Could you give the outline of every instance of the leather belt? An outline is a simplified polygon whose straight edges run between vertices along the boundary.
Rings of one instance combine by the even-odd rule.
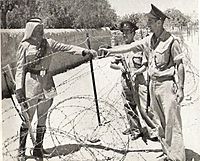
[[[44,70],[32,69],[27,69],[27,72],[31,72],[29,73],[42,76],[46,75],[47,71],[48,70],[42,69]]]
[[[161,82],[173,80],[174,82],[174,76],[164,76],[160,77],[151,77],[150,79],[153,81]]]

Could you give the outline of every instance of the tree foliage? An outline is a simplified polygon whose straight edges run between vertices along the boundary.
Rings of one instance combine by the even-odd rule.
[[[107,0],[76,0],[74,4],[75,7],[72,10],[72,12],[76,14],[75,17],[74,24],[73,22],[73,27],[82,28],[96,28],[106,26],[110,26],[116,21],[117,17],[116,13],[115,12],[111,7]]]
[[[135,23],[136,23],[136,25],[140,28],[146,28],[146,24],[147,20],[145,14],[143,13],[133,13],[129,15],[125,15],[125,16],[121,18],[120,22],[124,21],[128,21],[127,20],[132,22]]]
[[[107,26],[110,27],[114,26],[114,27],[122,21],[129,20],[136,23],[139,28],[146,28],[146,24],[147,20],[144,13],[133,13],[125,16],[121,18],[117,17],[115,10],[113,10],[107,0],[47,0],[49,1],[43,0],[0,0],[1,18],[1,28],[23,28],[27,19],[34,16],[42,18],[44,22],[46,28],[98,28]],[[172,27],[176,27],[181,28],[191,22],[191,18],[185,15],[176,9],[169,9],[164,12],[171,18],[165,22],[165,26]]]
[[[36,16],[42,18],[46,28],[70,28],[72,27],[73,17],[70,13],[69,9],[71,8],[72,4],[72,0],[47,0],[49,1],[41,0],[37,0],[36,7]]]
[[[35,14],[35,6],[36,0],[2,0],[0,1],[1,6],[0,11],[1,9],[1,28],[21,28],[25,26],[25,23],[27,19],[34,16]]]
[[[165,27],[167,27],[172,28],[177,27],[181,29],[191,23],[191,17],[187,15],[184,15],[180,10],[176,9],[167,9],[164,13],[171,19],[166,19],[165,24],[164,22]],[[146,28],[147,20],[147,18],[144,13],[133,13],[129,15],[126,15],[120,19],[119,18],[119,22],[126,20],[128,20],[132,22],[136,23],[139,28]]]
[[[189,16],[185,15],[180,11],[177,9],[169,9],[165,11],[165,13],[170,19],[167,20],[166,23],[167,26],[176,27],[182,28],[183,26],[187,26],[187,25],[191,20],[191,18]]]
[[[34,16],[42,18],[44,22],[46,28],[98,28],[106,26],[111,26],[117,21],[117,16],[115,12],[111,7],[107,0],[50,0],[18,0],[21,3],[16,6],[14,2],[17,0],[10,0],[14,5],[11,12],[10,10],[6,17],[8,26],[2,28],[20,28],[25,26],[26,20],[30,17],[34,17]],[[8,0],[1,0],[2,2],[6,2]]]
[[[19,4],[21,2],[18,0],[0,0],[0,4],[1,16],[1,28],[7,28],[7,24],[6,17],[8,12],[13,10],[15,7],[15,6]]]

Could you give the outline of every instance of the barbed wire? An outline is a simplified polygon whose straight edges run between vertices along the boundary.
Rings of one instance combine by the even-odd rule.
[[[74,99],[80,99],[80,98],[83,99],[84,98],[84,99],[89,99],[90,100],[94,98],[92,96],[83,97],[83,96],[77,96],[77,98],[75,96]],[[52,110],[49,114],[51,114],[51,112],[56,112],[56,110],[55,110],[56,106],[58,106],[59,104],[55,105],[54,108]],[[93,132],[91,132],[92,134],[91,135],[97,130],[97,128],[99,128],[99,126],[96,127],[96,128],[94,128]],[[76,118],[78,115],[74,116],[73,118]],[[83,113],[83,111],[80,111],[80,113]],[[51,120],[49,116],[49,122]],[[65,125],[62,126],[62,130]],[[92,108],[92,106],[90,108]],[[95,113],[95,111],[93,111]],[[49,125],[51,127],[51,125]],[[86,140],[85,138],[84,140]],[[60,107],[59,107],[60,110]],[[88,110],[89,108],[87,110]],[[60,102],[59,102],[60,103]],[[114,107],[114,106],[113,106]],[[57,108],[58,109],[58,108]],[[85,109],[84,109],[85,110]],[[102,115],[101,116],[102,116]],[[105,118],[104,119],[105,119]],[[73,126],[74,127],[74,126]]]
[[[69,98],[64,101],[63,100],[63,104],[66,100],[70,100],[71,98],[78,99],[82,98],[83,100],[83,98],[91,100],[94,98],[92,96],[88,97],[90,96],[85,97],[83,96],[76,96],[78,97],[73,97]],[[59,110],[63,107],[59,108],[61,107],[56,107],[61,103],[59,102],[58,104],[53,107],[49,114],[50,116],[51,112],[56,112],[56,110]],[[55,133],[51,131],[52,134],[51,137],[56,135],[55,134]],[[81,110],[80,113],[77,114],[77,116],[81,114],[82,112]],[[73,130],[75,125],[76,126],[75,124],[74,124],[72,128]],[[58,128],[57,128],[57,132],[61,129]],[[70,133],[68,132],[66,133],[65,131],[65,135],[68,134]],[[52,129],[52,126],[49,126],[50,129]],[[85,109],[83,110],[88,110],[89,108]],[[60,143],[58,139],[56,138],[59,143]],[[48,116],[49,120],[51,120],[50,117],[49,118]],[[62,130],[64,126],[62,126],[62,128],[61,128]],[[56,148],[56,146],[58,145],[54,144]],[[76,138],[76,141],[78,138],[80,137]],[[76,119],[76,117],[73,118]],[[65,107],[64,105],[63,108]],[[94,110],[93,112],[95,113]],[[67,117],[66,115],[65,117]],[[91,107],[92,109],[92,106]],[[83,143],[83,140],[82,141]]]
[[[36,97],[34,98],[42,96],[44,93],[41,93],[39,94],[33,97]],[[62,85],[61,83],[58,87],[64,85],[68,82],[68,79],[65,83],[64,81]],[[190,67],[194,68],[193,67],[191,63],[189,64],[190,68],[190,69],[192,68]],[[86,42],[87,40],[88,39],[84,40],[81,44]],[[192,71],[191,73],[195,73],[193,71],[192,70],[190,71]],[[198,74],[195,75],[200,76]],[[52,90],[48,91],[48,92],[52,92],[50,91]],[[189,62],[189,61],[188,60],[188,62]],[[197,70],[197,69],[196,68],[196,70]]]
[[[41,94],[34,96],[37,97],[44,94],[45,93],[41,93]],[[62,82],[64,83],[59,86],[63,85],[69,81],[67,80],[66,82]],[[84,44],[87,40],[87,39],[84,41],[83,40]],[[189,64],[192,65],[191,63]],[[195,72],[190,72],[193,73]],[[192,66],[192,67],[193,67],[194,66]],[[49,90],[49,92],[50,92],[50,91]]]
[[[102,127],[96,125],[85,135],[78,132],[81,130],[84,132],[88,130],[87,127],[81,127],[85,129],[79,129],[77,129],[85,118],[85,114],[87,117],[87,111],[95,115],[91,118],[96,118],[96,112],[94,106],[94,97],[90,95],[78,95],[66,98],[60,101],[55,105],[49,109],[48,113],[42,114],[44,115],[48,114],[47,120],[48,127],[46,135],[49,135],[47,139],[51,138],[52,144],[55,150],[51,152],[53,154],[56,150],[59,154],[59,145],[62,145],[62,142],[65,142],[66,138],[76,142],[85,149],[90,156],[96,161],[100,156],[104,158],[104,160],[115,160],[117,157],[119,161],[120,160],[125,160],[127,152],[119,157],[116,156],[117,151],[114,150],[120,150],[119,145],[127,151],[129,150],[130,142],[130,137],[128,137],[124,140],[119,129],[114,126],[114,122],[123,124],[123,126],[127,126],[126,119],[124,119],[124,113],[119,110],[123,104],[119,102],[120,100],[121,90],[118,88],[119,84],[119,78],[115,84],[107,90],[106,87],[102,88],[99,92],[102,96],[98,99],[99,103],[105,108],[101,108],[100,116],[101,116],[105,125]],[[66,80],[57,85],[55,88],[60,88],[67,84],[70,85],[62,91],[57,94],[57,97],[67,92],[72,86],[77,81],[84,77],[89,75],[91,71],[87,70],[88,66],[85,66],[71,76]],[[192,63],[189,60],[185,63],[188,68],[187,73],[192,76],[188,81],[193,83],[193,85],[188,91],[189,94],[198,94],[197,98],[187,102],[188,103],[193,103],[199,99],[198,88],[199,75],[198,71]],[[99,149],[94,146],[85,145],[89,139],[97,137],[105,137],[103,136],[110,133],[108,132],[112,133],[113,140],[111,147],[103,149],[99,146]],[[18,149],[9,149],[9,147],[19,139],[18,134],[12,136],[4,141],[3,145],[3,156],[11,158],[12,160],[16,160],[17,156],[13,154],[15,154]],[[112,82],[103,69],[105,67],[107,67],[109,62],[102,66],[96,59],[96,66],[93,70],[97,72],[101,71],[102,75],[104,75],[104,79],[109,82]],[[73,155],[70,155],[65,156],[61,155],[58,156],[60,160],[65,160],[71,158],[76,158],[83,159],[77,154],[69,153]],[[55,129],[53,119],[55,115],[54,113],[60,114],[64,118],[56,121],[60,121]],[[70,116],[66,113],[65,108],[77,108],[80,110],[72,112]],[[109,95],[110,95],[115,91],[120,94],[118,98],[113,99],[109,99]],[[2,121],[3,124],[9,119],[16,117],[17,113],[6,117]],[[113,152],[112,156],[107,156],[104,152],[110,148]],[[12,110],[13,110],[13,106],[5,110],[1,113],[4,115]],[[65,105],[66,102],[69,102],[73,100],[78,101],[78,104],[73,104]],[[40,102],[35,105],[31,106],[27,109],[25,111],[38,105],[50,99],[45,100]],[[146,160],[144,156],[140,152],[136,152],[141,159]],[[88,101],[87,106],[79,104],[82,101]],[[34,96],[36,98],[44,94],[44,92]],[[79,154],[85,159],[85,153]],[[101,133],[103,128],[105,128],[106,126],[105,133]],[[135,143],[135,144],[139,150],[140,146]],[[116,149],[112,149],[112,146],[116,146]],[[185,104],[182,106],[187,106],[190,104]],[[27,149],[32,149],[31,147],[27,147]],[[86,43],[87,39],[82,42]],[[37,121],[32,124],[36,125]],[[105,143],[108,144],[110,147],[110,143]],[[106,95],[105,98],[103,96]]]
[[[43,59],[47,58],[53,55],[57,54],[59,53],[53,53],[53,54],[42,57],[44,58],[39,58],[33,61],[31,61],[27,63],[26,63],[22,66],[25,66],[37,61]],[[36,95],[32,97],[32,99],[43,96],[45,93],[43,92],[41,93]],[[69,80],[65,80],[67,81],[65,82],[64,82],[56,87],[55,88],[59,87],[66,84],[67,83],[68,83]],[[88,39],[87,37],[83,42],[82,42],[77,45],[85,44],[86,44],[86,43]],[[51,88],[49,91],[46,92],[48,93],[52,92]],[[27,101],[24,101],[24,103],[28,103],[29,100],[25,100]],[[97,41],[98,40],[94,38],[96,37],[90,37],[88,38],[93,38]],[[13,70],[17,67],[13,67],[15,68],[11,68],[11,70]],[[4,73],[9,71],[7,70],[8,71],[3,71]],[[38,105],[37,103],[36,107]],[[105,37],[104,35],[103,38]]]
[[[104,44],[106,43],[100,41],[97,39],[95,39],[100,37],[103,38],[110,38],[110,36],[101,36],[103,37],[99,36],[88,36],[90,37],[83,39],[85,40],[80,39],[78,40],[83,40],[77,44],[75,45],[78,46],[85,45],[85,46],[88,50],[87,40],[90,39],[94,39],[96,41],[100,42],[102,44],[107,45],[109,44]],[[26,66],[39,61],[47,58],[52,56],[60,54],[60,52],[56,52],[42,57],[40,58],[38,58],[34,60],[23,64],[24,65],[18,66],[19,67]],[[9,71],[10,70],[6,70],[5,71],[6,67],[5,65],[3,68],[2,66],[2,74],[3,74]],[[12,67],[11,70],[13,70],[17,68],[17,66],[16,67]],[[63,52],[69,53],[71,52],[65,51]],[[10,64],[14,63],[16,62],[12,62]],[[70,43],[69,41],[68,44]]]
[[[60,54],[60,52],[54,52],[56,53],[52,53],[48,55],[44,56],[40,58],[38,58],[32,61],[25,63],[24,64],[17,67],[16,65],[16,67],[12,67],[11,70],[11,71],[18,68],[19,67],[24,67],[37,62],[41,60],[46,59],[55,55]],[[3,70],[7,68],[6,67],[5,65],[3,68],[2,66],[2,71],[3,69],[2,74],[3,74],[7,72],[9,72],[9,70]],[[87,39],[85,39],[85,40],[78,44],[77,46],[81,45],[86,43]],[[70,53],[72,52],[65,51],[63,52]]]

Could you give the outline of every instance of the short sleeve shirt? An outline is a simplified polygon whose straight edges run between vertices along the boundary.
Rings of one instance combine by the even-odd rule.
[[[147,64],[148,66],[148,72],[150,77],[156,77],[169,76],[173,76],[175,71],[175,65],[183,56],[180,44],[178,38],[177,38],[173,36],[169,33],[165,31],[163,31],[163,32],[157,41],[158,41],[156,45],[156,43],[152,43],[152,40],[154,35],[151,35],[149,40],[147,42],[148,46],[146,46],[143,59],[143,64]]]

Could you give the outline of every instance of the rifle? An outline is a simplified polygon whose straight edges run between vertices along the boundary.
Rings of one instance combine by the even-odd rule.
[[[130,89],[132,94],[133,95],[137,93],[134,88],[133,85],[134,87],[134,83],[135,84],[133,79],[135,79],[131,77],[130,70],[124,57],[122,57],[121,61],[123,68],[124,66],[125,74],[125,78],[127,85]],[[137,114],[141,128],[139,129],[142,134],[146,133],[147,132],[147,128],[146,124],[143,119],[141,113],[141,109],[142,108],[138,107],[139,101],[137,100],[135,100],[137,105],[136,108],[138,115]],[[142,135],[142,139],[146,144],[147,142],[147,138]]]
[[[128,84],[127,84],[131,90],[133,94],[134,93],[136,94],[139,95],[137,91],[135,91],[134,87],[133,89],[134,82],[131,76],[130,71],[127,64],[125,60],[125,59],[124,57],[121,61],[124,68],[125,68],[125,72],[127,73],[127,77],[126,77]],[[155,126],[151,119],[150,119],[143,109],[139,108],[139,110],[143,119],[144,119],[148,126],[152,127],[150,128],[155,128]],[[149,106],[148,102],[147,103]],[[150,97],[149,95],[148,97]],[[136,103],[138,103],[137,101]]]
[[[25,121],[28,125],[28,127],[30,135],[31,140],[34,146],[35,146],[36,140],[35,142],[35,138],[33,134],[32,126],[30,121],[29,116],[25,109],[26,109],[27,106],[28,108],[28,104],[27,102],[23,102],[19,104],[16,98],[16,94],[13,95],[11,94],[15,92],[13,91],[12,93],[12,91],[9,86],[8,81],[7,77],[8,78],[11,78],[9,79],[12,85],[15,86],[16,82],[15,84],[14,76],[13,76],[11,68],[9,64],[7,64],[5,68],[6,70],[4,71],[4,75],[6,86],[8,90],[10,97],[15,109],[16,109],[17,112],[23,122]],[[21,108],[21,111],[20,110],[18,107],[22,107]],[[21,113],[22,110],[23,112],[23,115],[22,112]],[[7,72],[9,73],[6,73]]]
[[[138,114],[137,118],[138,117],[141,127],[140,132],[143,134],[142,138],[145,143],[147,143],[147,139],[145,135],[147,133],[148,133],[147,126],[147,125],[152,128],[155,128],[155,126],[151,119],[150,119],[142,108],[138,107],[139,103],[139,100],[137,99],[135,100],[137,105],[136,108]],[[121,62],[123,67],[124,67],[125,78],[127,85],[130,89],[132,94],[134,95],[135,94],[138,96],[139,95],[137,91],[135,91],[134,84],[135,84],[130,72],[130,70],[124,57],[119,57],[118,60],[118,62]]]

